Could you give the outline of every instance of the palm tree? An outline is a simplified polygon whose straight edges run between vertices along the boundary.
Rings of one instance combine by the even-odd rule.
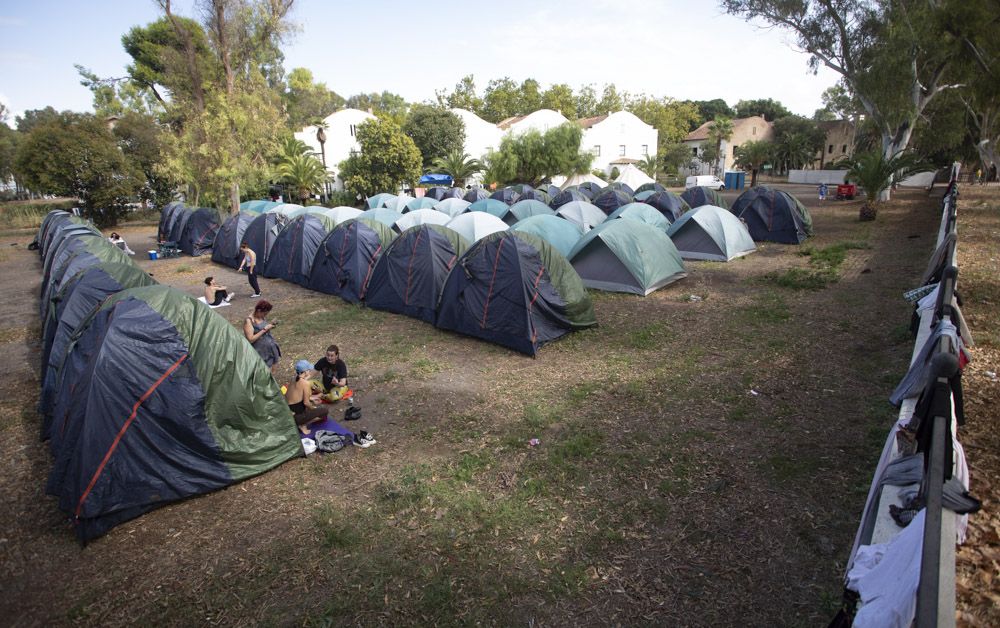
[[[304,206],[313,192],[322,190],[329,178],[325,167],[311,154],[285,156],[283,160],[277,167],[277,172],[283,181],[289,185],[293,194]]]
[[[737,155],[736,162],[740,167],[751,170],[751,181],[750,186],[753,187],[757,185],[757,176],[759,171],[763,165],[771,160],[774,150],[774,146],[772,142],[765,140],[759,141],[749,141],[740,146],[737,150]]]
[[[660,165],[658,158],[656,156],[648,155],[638,164],[639,169],[655,180],[659,171]]]
[[[310,155],[314,154],[311,148],[306,143],[291,136],[287,136],[282,142],[281,153],[278,158],[279,163],[293,156]]]
[[[708,134],[708,138],[715,148],[714,154],[715,158],[712,160],[717,162],[711,165],[714,173],[718,174],[718,160],[723,157],[722,146],[722,141],[727,141],[732,137],[734,130],[733,122],[729,117],[720,116],[715,119],[709,129]]]
[[[483,170],[483,165],[480,161],[473,159],[467,154],[460,151],[454,151],[442,157],[436,158],[432,163],[431,169],[436,172],[450,175],[454,181],[455,187],[464,187],[466,179],[471,177]]]
[[[930,169],[916,154],[900,151],[886,159],[880,150],[876,150],[856,154],[853,159],[847,177],[857,183],[865,193],[866,199],[859,212],[859,220],[864,221],[875,220],[879,204],[884,200],[883,193],[887,192],[893,182]]]

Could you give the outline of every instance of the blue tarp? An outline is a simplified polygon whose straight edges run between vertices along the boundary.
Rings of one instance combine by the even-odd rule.
[[[419,183],[423,185],[429,184],[432,185],[446,185],[450,186],[454,180],[450,175],[444,174],[426,174],[419,179]]]

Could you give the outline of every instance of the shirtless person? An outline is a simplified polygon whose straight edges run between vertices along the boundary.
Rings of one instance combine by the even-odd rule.
[[[240,244],[240,249],[243,254],[243,259],[239,267],[237,273],[246,268],[248,275],[248,282],[250,286],[254,291],[250,298],[258,298],[261,296],[260,289],[257,279],[257,257],[255,252],[250,248],[246,242]]]
[[[326,407],[314,405],[310,397],[312,393],[309,378],[313,374],[312,364],[305,360],[300,360],[295,363],[296,379],[288,385],[285,395],[288,405],[294,416],[296,424],[303,434],[309,434],[309,425],[323,420],[327,417],[328,411]]]

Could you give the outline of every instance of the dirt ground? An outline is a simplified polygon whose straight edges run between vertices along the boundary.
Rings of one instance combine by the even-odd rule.
[[[904,290],[915,287],[933,247],[940,216],[939,196],[904,190],[870,223],[857,223],[858,202],[815,202],[813,188],[789,186],[811,209],[817,236],[800,247],[764,244],[756,253],[730,263],[686,262],[690,276],[645,298],[591,291],[599,326],[548,345],[533,359],[409,319],[361,308],[275,280],[261,279],[264,297],[275,304],[283,381],[298,358],[316,358],[330,341],[340,344],[376,447],[290,461],[272,472],[224,490],[150,512],[81,548],[44,486],[51,460],[37,433],[40,262],[27,234],[0,235],[0,435],[0,611],[9,625],[215,624],[220,625],[554,625],[825,626],[838,607],[844,567],[879,452],[896,413],[885,400],[907,367],[912,347]],[[968,421],[961,434],[972,470],[972,491],[985,505],[971,520],[969,542],[958,551],[959,625],[1000,625],[1000,554],[998,405],[1000,197],[971,189],[961,198],[959,251],[964,310],[978,344],[964,378]],[[253,307],[245,277],[204,257],[149,261],[156,225],[130,225],[119,230],[153,278],[197,296],[207,274],[237,291],[232,305],[215,311],[237,326]],[[809,269],[809,257],[801,252],[849,243],[838,281],[816,290],[792,290],[773,281],[790,268]]]

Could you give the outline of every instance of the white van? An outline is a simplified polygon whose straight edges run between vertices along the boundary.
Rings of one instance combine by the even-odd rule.
[[[714,175],[699,175],[695,176],[690,176],[686,178],[685,187],[687,189],[694,187],[707,187],[718,191],[725,188],[725,183],[716,176]]]

